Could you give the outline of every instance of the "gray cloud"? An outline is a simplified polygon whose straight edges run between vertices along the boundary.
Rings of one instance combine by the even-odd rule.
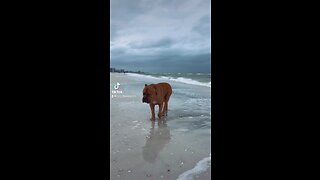
[[[211,58],[211,48],[210,25],[211,18],[210,5],[210,0],[111,0],[111,31],[110,36],[111,66],[115,66],[127,69],[138,68],[147,72],[147,70],[160,72],[179,71],[204,71],[210,71],[209,65]]]
[[[199,33],[204,36],[210,37],[211,29],[210,25],[211,21],[210,17],[207,15],[204,16],[200,19],[199,20],[196,24],[192,29],[194,31]]]
[[[129,43],[129,45],[130,47],[135,49],[150,48],[155,48],[159,47],[163,48],[170,47],[172,43],[174,43],[172,39],[168,38],[164,38],[162,39],[161,39],[157,41],[140,41]]]

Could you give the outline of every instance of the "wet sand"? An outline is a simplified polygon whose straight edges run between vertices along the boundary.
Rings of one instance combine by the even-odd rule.
[[[110,90],[114,91],[114,85],[117,81],[121,84],[117,93],[111,93],[111,109],[110,136],[111,140],[110,153],[110,161],[111,180],[117,179],[122,180],[163,179],[170,180],[176,179],[185,172],[194,168],[201,159],[210,157],[211,149],[211,116],[209,104],[211,103],[210,94],[211,88],[185,84],[176,82],[169,82],[173,88],[173,94],[169,102],[169,109],[168,116],[161,120],[150,121],[150,112],[149,105],[142,102],[142,90],[145,83],[158,83],[154,80],[140,79],[130,77],[126,74],[115,73],[111,73],[111,79]],[[210,179],[211,175],[210,164],[209,160],[209,167],[202,172],[193,176],[194,179]],[[156,108],[156,115],[159,109]]]

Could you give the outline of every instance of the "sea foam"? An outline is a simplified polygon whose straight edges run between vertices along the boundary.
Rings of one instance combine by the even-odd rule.
[[[180,175],[177,179],[178,180],[193,180],[193,177],[196,175],[206,171],[209,168],[211,160],[211,156],[207,157],[198,162],[196,166],[193,169],[186,171]]]
[[[160,80],[168,80],[172,81],[179,82],[187,84],[203,86],[210,87],[211,89],[211,82],[206,82],[208,83],[202,82],[201,82],[188,78],[181,77],[175,78],[169,76],[165,76],[155,77],[150,75],[146,75],[131,73],[126,73],[130,76],[142,78],[148,78]]]

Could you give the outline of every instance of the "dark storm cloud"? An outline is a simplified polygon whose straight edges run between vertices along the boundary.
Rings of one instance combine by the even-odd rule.
[[[164,72],[177,71],[185,72],[204,71],[210,71],[211,47],[210,23],[211,19],[210,0],[111,0],[111,40],[110,44],[111,58],[111,66],[119,67],[127,69],[137,69],[148,71]]]
[[[125,57],[126,60],[122,61],[116,58],[112,61],[111,66],[116,66],[120,68],[125,68],[127,67],[133,70],[143,70],[149,72],[211,72],[211,54],[202,54],[200,55],[187,55],[189,56],[175,55],[153,56],[148,57],[144,56],[138,57],[139,56],[131,57]],[[129,63],[133,61],[135,63]]]

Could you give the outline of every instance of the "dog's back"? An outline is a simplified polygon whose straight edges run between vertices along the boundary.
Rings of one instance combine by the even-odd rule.
[[[170,84],[163,82],[161,83],[156,84],[163,90],[164,95],[169,95],[169,97],[172,93],[172,88]]]

